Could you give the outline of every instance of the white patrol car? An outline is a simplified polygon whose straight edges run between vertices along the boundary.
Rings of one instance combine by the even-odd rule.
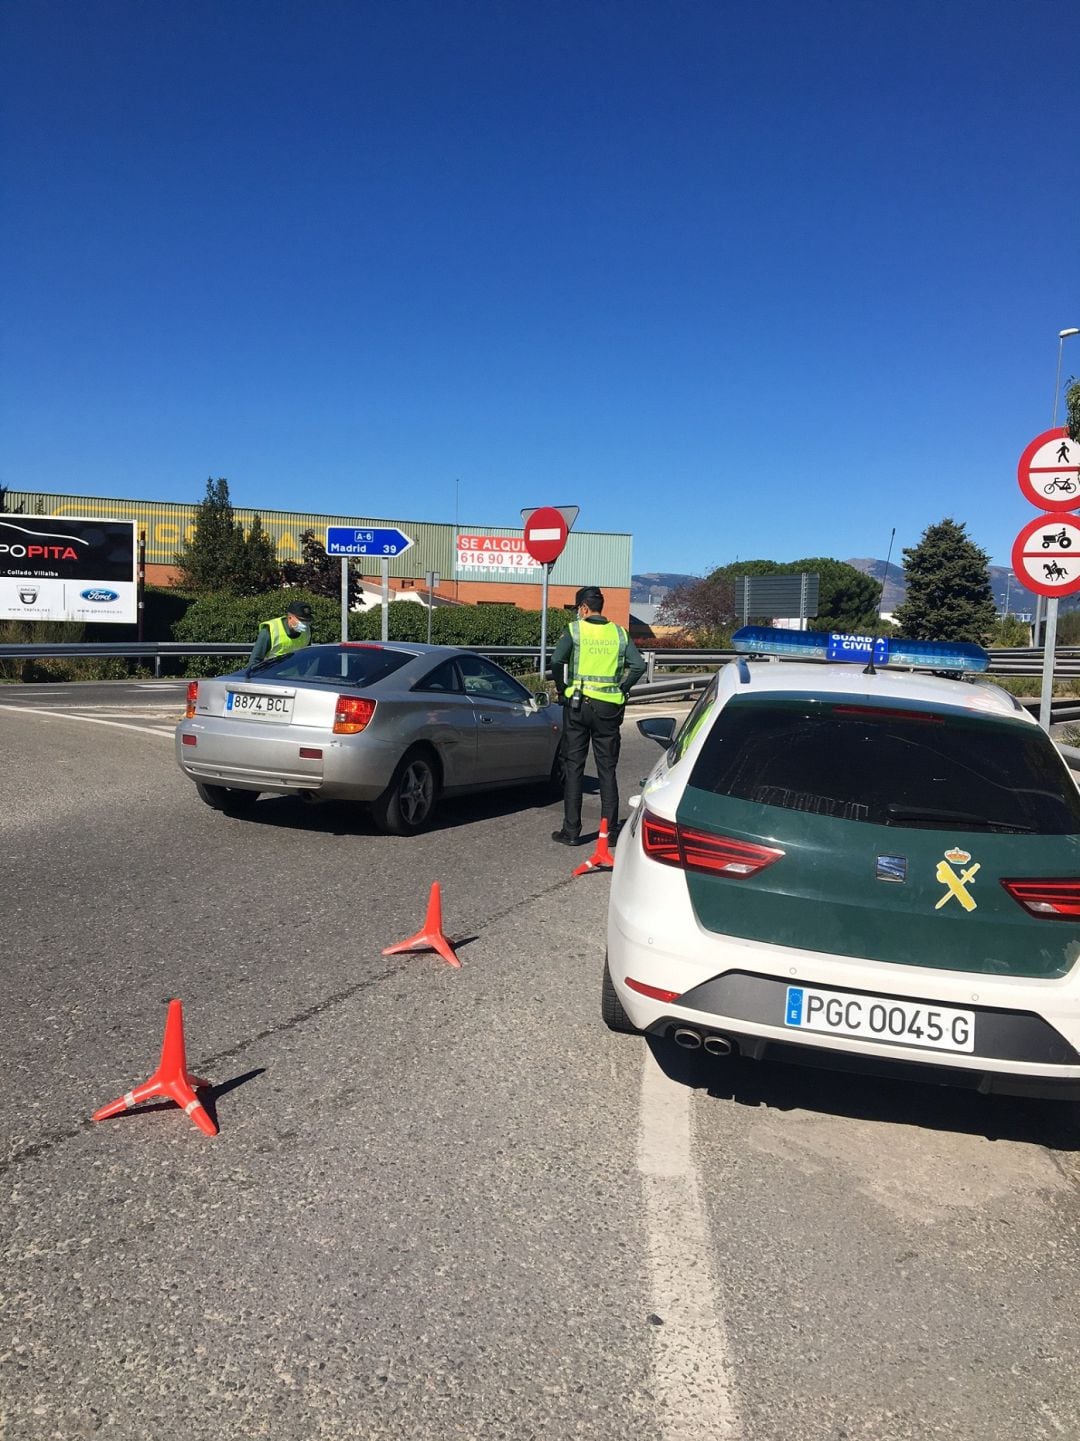
[[[1080,1095],[1080,791],[1052,742],[1014,698],[991,684],[881,668],[888,664],[955,672],[985,669],[987,658],[978,647],[869,640],[864,654],[852,639],[748,627],[734,637],[743,652],[858,659],[862,666],[735,661],[721,671],[677,733],[669,717],[639,721],[640,730],[665,745],[618,845],[610,901],[602,1015],[611,1029],[664,1036],[689,1049],[851,1066],[855,1056],[874,1069],[964,1083],[989,1091],[1056,1096]]]

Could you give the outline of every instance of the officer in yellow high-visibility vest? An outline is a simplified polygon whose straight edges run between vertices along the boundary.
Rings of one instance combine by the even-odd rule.
[[[310,644],[312,637],[311,623],[312,617],[311,605],[304,601],[297,601],[290,604],[285,615],[261,622],[257,638],[248,662],[249,667],[263,660],[277,659]]]
[[[608,821],[609,836],[613,839],[618,829],[619,800],[616,773],[621,741],[620,730],[628,691],[646,670],[646,663],[625,629],[603,617],[604,597],[598,587],[584,587],[575,593],[576,617],[552,652],[552,672],[563,704],[564,816],[561,828],[551,834],[555,842],[577,846],[580,837],[583,772],[591,742],[599,780],[601,816]]]

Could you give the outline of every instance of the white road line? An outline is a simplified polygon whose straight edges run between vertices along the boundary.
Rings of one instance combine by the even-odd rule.
[[[171,739],[174,734],[173,730],[166,730],[156,727],[135,725],[88,716],[14,705],[0,704],[0,710],[43,717],[50,720],[71,720],[87,723],[111,726],[135,731],[141,734],[153,734],[167,736]]]
[[[659,1433],[664,1441],[737,1441],[741,1434],[732,1382],[726,1328],[716,1295],[713,1258],[696,1166],[691,1155],[691,1089],[668,1079],[646,1047],[642,1079],[637,1160],[645,1203],[652,1310],[659,1324],[652,1323],[652,1390],[656,1399]]]

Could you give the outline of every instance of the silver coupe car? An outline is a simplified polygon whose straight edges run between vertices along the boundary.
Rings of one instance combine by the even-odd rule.
[[[488,659],[455,647],[405,643],[345,643],[311,646],[218,678],[189,682],[185,717],[176,727],[176,762],[207,804],[233,816],[248,814],[262,793],[365,803],[380,831],[401,835],[417,833],[430,822],[440,796],[543,782],[556,794],[561,786],[561,712]]]

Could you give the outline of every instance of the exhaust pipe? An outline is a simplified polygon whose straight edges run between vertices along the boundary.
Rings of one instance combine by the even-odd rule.
[[[701,1037],[697,1031],[687,1028],[679,1028],[675,1030],[673,1039],[677,1045],[688,1050],[694,1050],[700,1047],[702,1043]]]
[[[703,1045],[706,1052],[715,1056],[726,1056],[731,1054],[733,1048],[732,1043],[727,1037],[716,1034],[710,1034],[704,1038]]]

